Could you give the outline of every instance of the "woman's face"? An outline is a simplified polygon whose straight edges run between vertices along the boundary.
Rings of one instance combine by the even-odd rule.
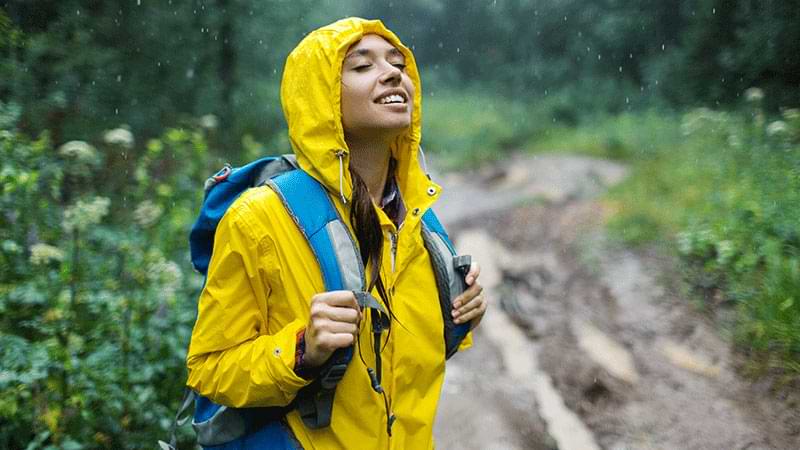
[[[342,74],[341,109],[343,127],[346,135],[354,137],[371,137],[395,135],[410,126],[413,108],[414,86],[405,69],[405,59],[401,52],[380,36],[376,35],[366,35],[349,49],[343,63]]]

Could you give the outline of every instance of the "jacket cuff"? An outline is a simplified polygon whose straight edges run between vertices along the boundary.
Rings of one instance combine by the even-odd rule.
[[[310,383],[310,380],[305,379],[296,374],[294,369],[295,363],[295,354],[297,350],[297,336],[299,332],[305,328],[305,323],[298,319],[289,324],[275,336],[272,345],[273,348],[269,349],[269,357],[275,358],[279,360],[281,364],[268,364],[268,366],[274,370],[273,377],[277,386],[283,391],[287,398],[292,399],[296,395],[298,390]]]

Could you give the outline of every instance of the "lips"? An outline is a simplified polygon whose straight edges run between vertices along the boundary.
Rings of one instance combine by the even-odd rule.
[[[383,105],[390,104],[407,104],[408,100],[407,95],[404,91],[398,89],[396,90],[392,90],[382,93],[374,102]]]

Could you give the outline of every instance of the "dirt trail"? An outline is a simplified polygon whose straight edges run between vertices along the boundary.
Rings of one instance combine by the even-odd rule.
[[[626,168],[607,161],[572,156],[543,156],[517,159],[477,174],[444,176],[440,181],[447,188],[439,210],[462,252],[469,252],[485,266],[482,281],[494,304],[477,334],[475,347],[450,361],[436,428],[437,446],[442,449],[671,449],[800,449],[800,414],[776,403],[734,372],[730,345],[676,293],[670,282],[671,261],[655,254],[637,253],[609,244],[600,227],[605,212],[597,197],[624,177]]]

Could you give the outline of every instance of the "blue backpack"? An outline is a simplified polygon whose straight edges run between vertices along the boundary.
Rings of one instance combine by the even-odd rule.
[[[195,269],[205,276],[211,259],[216,228],[228,208],[246,189],[267,184],[277,193],[312,249],[321,270],[326,290],[353,290],[360,307],[370,310],[373,336],[378,351],[381,333],[389,327],[388,316],[380,303],[367,292],[363,266],[356,242],[321,184],[298,167],[293,154],[276,157],[265,157],[238,168],[225,167],[206,181],[204,201],[199,215],[190,232],[191,259]],[[185,415],[194,403],[193,427],[197,433],[198,441],[204,450],[291,449],[300,448],[282,418],[296,408],[309,429],[329,426],[336,385],[342,378],[353,355],[353,347],[337,350],[323,366],[312,383],[300,390],[292,403],[283,407],[231,408],[216,404],[188,389],[174,422],[170,444],[159,440],[162,450],[174,450],[176,443],[176,428],[189,420]],[[422,238],[432,260],[444,323],[443,342],[447,359],[453,355],[469,330],[469,324],[454,325],[451,313],[453,300],[467,288],[464,279],[470,265],[470,256],[457,256],[451,241],[436,215],[429,209],[422,217]],[[380,355],[376,353],[377,365],[375,370],[368,369],[374,391],[383,393],[380,383]],[[394,416],[387,417],[387,431],[390,435]]]

